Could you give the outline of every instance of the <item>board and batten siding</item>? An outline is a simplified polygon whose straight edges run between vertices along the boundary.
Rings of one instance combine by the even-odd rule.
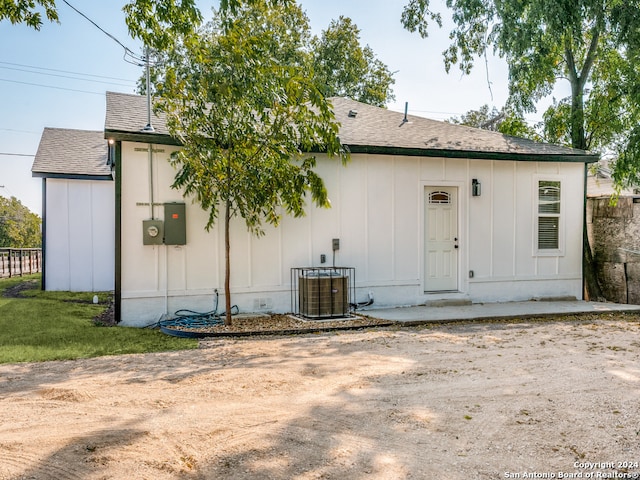
[[[114,211],[114,184],[110,181],[100,181],[47,178],[46,183],[46,222],[45,257],[46,289],[57,291],[112,291],[114,287],[114,256],[115,242],[113,227],[115,219]]]
[[[305,218],[283,217],[279,227],[265,226],[265,236],[258,238],[248,233],[242,218],[233,220],[231,233],[232,301],[243,312],[266,311],[291,312],[291,268],[333,265],[332,239],[340,238],[340,248],[335,255],[335,265],[355,267],[356,301],[364,301],[372,291],[376,306],[416,305],[434,298],[464,297],[476,302],[526,300],[537,297],[564,296],[580,297],[584,164],[576,163],[519,162],[353,154],[346,168],[338,160],[319,157],[317,170],[327,186],[332,209],[308,208]],[[122,277],[122,322],[126,325],[147,325],[183,307],[203,312],[213,309],[214,290],[219,290],[221,311],[224,280],[224,233],[221,224],[206,232],[207,213],[170,187],[176,172],[167,160],[175,147],[156,145],[153,157],[154,218],[163,219],[163,202],[186,202],[187,242],[186,246],[142,245],[142,221],[151,218],[148,150],[145,144],[123,142],[121,167]],[[455,187],[458,193],[458,291],[438,294],[424,292],[424,238],[425,188],[435,186]],[[540,178],[562,181],[562,253],[542,256],[536,252],[535,237],[537,182]],[[471,197],[471,181],[475,178],[482,183],[482,195]],[[321,254],[326,255],[326,264],[320,264]]]
[[[576,163],[511,162],[501,161],[485,162],[469,161],[469,177],[482,179],[483,196],[468,198],[469,214],[468,218],[470,237],[468,241],[469,260],[467,270],[473,270],[474,276],[469,282],[469,295],[473,300],[494,301],[525,300],[540,297],[553,297],[572,296],[581,299],[582,281],[582,254],[584,187],[584,165]],[[542,180],[560,181],[562,198],[560,232],[561,252],[550,254],[538,251],[536,231],[538,183]]]

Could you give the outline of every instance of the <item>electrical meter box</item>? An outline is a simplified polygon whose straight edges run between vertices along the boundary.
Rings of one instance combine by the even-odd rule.
[[[164,243],[167,245],[186,245],[186,228],[185,203],[164,203]]]
[[[163,232],[163,221],[154,219],[147,220],[143,220],[143,245],[159,245],[163,244],[164,233]]]

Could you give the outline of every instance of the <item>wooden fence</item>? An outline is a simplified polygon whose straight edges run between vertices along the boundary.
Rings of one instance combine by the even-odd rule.
[[[42,272],[42,250],[38,248],[28,248],[24,249],[10,248],[0,248],[0,278],[20,276],[30,274]]]

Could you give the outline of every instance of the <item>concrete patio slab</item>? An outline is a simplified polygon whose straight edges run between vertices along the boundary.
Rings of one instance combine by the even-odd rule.
[[[522,318],[546,316],[580,314],[592,314],[616,312],[640,312],[640,305],[625,305],[621,304],[579,301],[526,301],[522,302],[490,303],[452,306],[421,306],[386,308],[373,308],[361,311],[376,318],[401,322],[409,325],[433,322],[450,322],[466,320]]]

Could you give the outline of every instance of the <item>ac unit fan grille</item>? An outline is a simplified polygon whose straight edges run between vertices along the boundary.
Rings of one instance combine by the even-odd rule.
[[[347,295],[348,281],[348,277],[340,276],[334,277],[313,276],[300,278],[299,289],[299,298],[301,314],[307,317],[323,317],[344,316],[348,314],[349,308]]]
[[[321,319],[350,317],[351,305],[350,300],[354,293],[354,269],[350,267],[332,267],[320,268],[309,267],[292,269],[292,306],[294,314],[307,318]]]

